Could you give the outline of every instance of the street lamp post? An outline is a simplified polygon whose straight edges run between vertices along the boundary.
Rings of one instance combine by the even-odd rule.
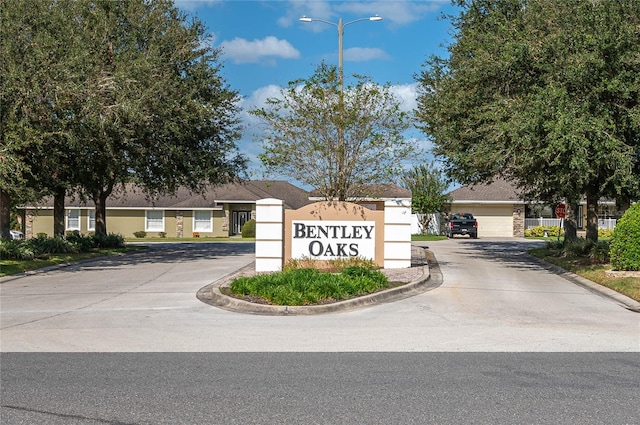
[[[331,193],[335,196],[337,191],[338,200],[344,201],[346,197],[345,156],[343,119],[344,99],[344,77],[343,54],[343,36],[345,27],[354,23],[362,21],[379,21],[383,20],[380,16],[377,15],[366,18],[360,18],[343,24],[343,20],[341,17],[336,25],[336,23],[320,19],[315,19],[304,16],[300,18],[300,22],[312,22],[316,21],[325,23],[336,27],[338,31],[338,62],[340,93],[340,122],[338,126],[338,152],[337,189],[331,187]]]
[[[325,23],[336,27],[338,31],[338,60],[339,78],[341,91],[343,91],[343,42],[344,28],[349,25],[362,21],[380,21],[383,19],[379,15],[375,15],[367,18],[360,18],[343,24],[343,20],[341,17],[337,23],[336,23],[320,19],[311,18],[306,16],[301,17],[299,20],[302,22],[312,22],[316,21]]]

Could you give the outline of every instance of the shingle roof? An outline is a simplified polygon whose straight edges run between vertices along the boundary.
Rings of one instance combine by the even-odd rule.
[[[520,203],[524,201],[518,193],[516,186],[512,183],[503,179],[495,179],[491,184],[467,185],[454,190],[449,194],[453,201],[498,202],[515,202]]]
[[[117,190],[107,199],[107,208],[133,208],[138,209],[151,207],[169,209],[213,208],[220,207],[219,203],[255,203],[258,199],[271,198],[283,199],[286,208],[296,209],[309,203],[308,192],[285,181],[278,181],[260,180],[258,181],[248,181],[208,187],[202,194],[192,193],[186,188],[179,188],[174,195],[161,196],[152,199],[138,187],[132,184],[126,185],[124,189]],[[85,202],[73,196],[65,198],[65,206],[70,207],[93,207],[93,202],[89,201]],[[37,205],[43,207],[53,207],[53,200],[50,196]]]
[[[394,184],[363,184],[355,188],[354,192],[357,193],[369,194],[369,196],[362,196],[362,198],[373,199],[410,199],[412,195],[411,191]],[[310,192],[309,196],[312,198],[321,198],[322,196],[319,190],[315,189]]]

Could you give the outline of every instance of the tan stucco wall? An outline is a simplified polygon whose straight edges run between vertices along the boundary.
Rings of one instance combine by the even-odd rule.
[[[218,210],[213,212],[213,231],[214,229],[213,236],[216,237],[228,237],[228,230],[224,230],[224,224],[225,212],[222,210]]]
[[[127,238],[134,238],[134,232],[145,230],[145,210],[107,209],[107,233],[120,234]],[[34,218],[30,221],[31,233],[27,232],[27,237],[35,237],[39,233],[43,233],[53,237],[53,209],[40,209],[30,211]],[[199,232],[200,237],[229,237],[229,231],[226,214],[224,210],[213,210],[213,227],[212,232]],[[172,210],[164,210],[164,220],[166,237],[177,238],[178,218],[177,220],[178,211]],[[187,238],[193,237],[193,210],[181,210],[183,229],[182,237]],[[80,216],[80,232],[84,234],[92,232],[88,230],[88,209],[82,209]],[[232,206],[232,210],[252,211],[255,216],[255,206],[238,204]],[[160,237],[159,232],[147,232],[147,237]]]
[[[134,237],[133,232],[145,230],[145,215],[144,211],[130,210],[113,210],[107,209],[106,214],[106,225],[108,233],[114,233],[123,235],[125,237]]]
[[[53,236],[53,210],[30,210],[27,214],[27,221],[32,217],[31,222],[31,235],[28,231],[25,237],[36,237],[40,233],[44,233],[49,236]]]

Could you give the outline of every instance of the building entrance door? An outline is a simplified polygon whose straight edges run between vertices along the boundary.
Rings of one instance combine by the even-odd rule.
[[[251,211],[232,211],[232,235],[238,235],[242,233],[242,228],[245,223],[251,219]]]

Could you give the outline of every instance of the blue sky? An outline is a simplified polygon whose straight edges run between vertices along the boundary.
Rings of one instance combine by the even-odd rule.
[[[344,27],[343,44],[345,83],[349,84],[351,74],[367,75],[380,84],[390,83],[406,111],[415,107],[416,84],[414,76],[420,72],[422,65],[431,54],[446,55],[445,44],[451,40],[450,21],[440,19],[441,13],[455,13],[448,0],[393,1],[305,1],[271,0],[251,1],[229,0],[176,0],[177,6],[205,23],[214,47],[222,49],[222,74],[231,88],[238,91],[243,98],[241,106],[245,111],[262,105],[267,98],[277,96],[280,89],[287,86],[290,81],[311,76],[317,65],[323,61],[338,65],[338,34],[336,26],[320,22],[303,23],[298,20],[304,15],[337,24],[340,18],[346,23],[376,15],[382,16],[382,21],[358,21]],[[239,145],[244,153],[251,159],[256,178],[261,178],[257,154],[262,150],[252,135],[257,125],[243,112],[243,121],[247,130]],[[425,136],[415,130],[407,132],[407,138],[416,139],[416,143],[428,148]]]

